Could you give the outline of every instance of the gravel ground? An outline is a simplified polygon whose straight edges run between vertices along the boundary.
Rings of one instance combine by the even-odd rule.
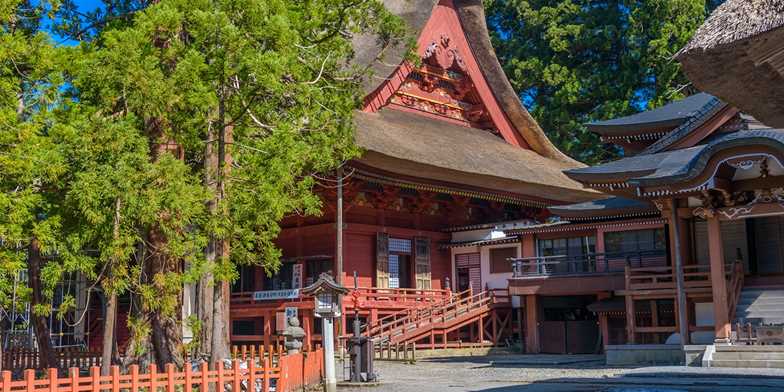
[[[381,378],[381,385],[370,388],[356,388],[340,387],[340,391],[363,392],[453,392],[466,391],[499,392],[522,391],[558,392],[573,391],[634,392],[677,392],[690,391],[709,392],[784,391],[784,377],[773,377],[782,373],[767,373],[763,370],[744,376],[744,371],[721,371],[713,373],[702,370],[693,373],[682,367],[654,367],[633,369],[625,368],[607,368],[602,357],[552,356],[524,356],[437,358],[420,360],[413,364],[376,361],[376,369]]]

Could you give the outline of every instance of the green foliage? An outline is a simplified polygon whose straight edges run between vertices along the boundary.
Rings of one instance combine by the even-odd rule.
[[[694,0],[594,1],[551,0],[493,0],[487,2],[489,25],[493,30],[495,48],[515,89],[520,92],[524,103],[557,146],[572,157],[590,164],[615,158],[618,152],[600,143],[598,136],[587,131],[584,123],[627,115],[652,108],[682,97],[689,92],[688,82],[680,72],[679,64],[671,58],[688,40],[707,15],[710,8],[717,5],[717,1]]]
[[[81,14],[71,0],[52,2],[3,1],[0,6],[0,226],[0,306],[8,306],[13,290],[13,276],[26,267],[25,247],[37,238],[47,259],[41,273],[45,286],[45,296],[51,299],[55,285],[67,274],[80,273],[109,293],[132,295],[142,313],[178,314],[178,296],[184,284],[194,282],[209,271],[216,280],[234,279],[239,264],[256,264],[274,272],[281,255],[274,242],[280,230],[278,223],[287,214],[318,214],[321,208],[312,174],[328,172],[359,153],[353,142],[352,114],[361,100],[360,71],[346,64],[352,56],[351,34],[373,32],[384,44],[403,34],[403,25],[376,0],[317,0],[301,2],[282,0],[164,0],[156,2],[107,0],[104,10]],[[231,246],[229,255],[210,262],[204,255],[210,238],[224,240]],[[77,46],[60,46],[40,29],[44,14],[53,21],[52,31],[66,39],[82,41]],[[149,319],[141,313],[128,319],[135,337],[150,335]],[[210,168],[208,151],[225,150],[231,157],[231,167]],[[68,297],[56,312],[61,315],[76,303]],[[231,140],[214,139],[220,129],[232,132]],[[51,306],[38,304],[37,312],[51,312]]]

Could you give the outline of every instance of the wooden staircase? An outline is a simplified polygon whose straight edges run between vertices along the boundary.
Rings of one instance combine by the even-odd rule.
[[[427,307],[402,311],[380,319],[374,324],[368,326],[365,335],[374,338],[376,346],[387,345],[404,345],[415,344],[428,338],[430,348],[436,348],[436,336],[441,340],[439,347],[445,348],[450,347],[447,336],[451,333],[469,325],[476,325],[479,332],[475,343],[484,344],[484,338],[485,334],[484,321],[493,311],[494,305],[508,301],[508,297],[501,298],[491,290],[482,291],[478,293],[468,290]]]

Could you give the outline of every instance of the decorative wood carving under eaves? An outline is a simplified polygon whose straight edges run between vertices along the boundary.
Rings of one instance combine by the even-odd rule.
[[[476,88],[468,73],[467,67],[459,50],[453,46],[452,41],[447,35],[442,34],[438,39],[431,42],[426,48],[421,59],[421,66],[413,69],[407,76],[401,86],[392,96],[389,103],[455,121],[476,128],[485,129],[494,134],[498,134],[487,110],[480,98]]]

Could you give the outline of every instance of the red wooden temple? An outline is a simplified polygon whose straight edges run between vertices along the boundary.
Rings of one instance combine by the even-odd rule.
[[[357,310],[364,322],[374,329],[393,330],[396,326],[416,321],[409,311],[430,308],[449,320],[405,340],[452,346],[455,342],[493,344],[500,342],[502,323],[507,337],[512,325],[509,298],[505,291],[485,292],[487,285],[475,284],[454,275],[451,248],[444,246],[452,240],[449,228],[510,220],[543,221],[549,214],[545,206],[585,201],[597,196],[562,174],[562,170],[582,166],[556,150],[523,106],[505,76],[491,46],[481,1],[397,1],[387,7],[402,17],[417,40],[416,52],[422,62],[418,67],[404,60],[401,48],[381,53],[373,37],[355,38],[358,65],[373,67],[376,77],[366,80],[365,106],[355,113],[356,141],[364,151],[363,156],[346,164],[342,171],[342,266],[337,266],[337,191],[334,185],[320,190],[325,205],[321,217],[290,216],[282,221],[283,230],[277,241],[284,255],[279,272],[269,277],[259,268],[244,268],[233,292],[231,305],[232,343],[269,342],[276,339],[284,312],[296,310],[312,340],[320,339],[319,324],[313,321],[312,302],[298,297],[297,289],[311,283],[322,271],[337,274],[344,285],[353,288],[355,272],[359,289],[343,300],[343,322]],[[451,319],[446,300],[474,304],[469,318]]]

